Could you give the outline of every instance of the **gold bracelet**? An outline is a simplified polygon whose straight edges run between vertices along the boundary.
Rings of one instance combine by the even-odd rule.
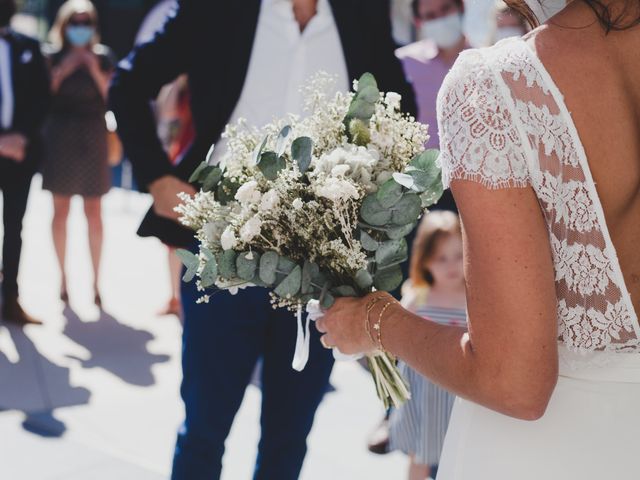
[[[383,316],[387,309],[392,305],[396,303],[396,300],[391,300],[384,305],[378,317],[378,321],[373,327],[377,332],[377,341],[379,350],[385,353],[388,353],[384,347],[382,340],[382,324]]]
[[[371,342],[375,346],[377,344],[372,335],[371,330],[370,315],[372,310],[377,303],[385,297],[383,296],[375,297],[368,302],[366,306],[366,313],[365,317],[364,328]]]

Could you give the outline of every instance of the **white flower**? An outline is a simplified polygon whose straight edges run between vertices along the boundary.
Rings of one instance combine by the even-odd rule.
[[[344,177],[346,174],[351,168],[349,165],[341,164],[342,165],[337,165],[331,169],[331,176],[336,177]]]
[[[262,196],[258,188],[258,184],[256,180],[251,180],[240,186],[235,195],[236,200],[243,204],[256,204],[260,202]]]
[[[277,191],[272,189],[265,193],[262,197],[259,207],[259,211],[267,211],[272,210],[278,206],[280,199]]]
[[[400,109],[401,95],[395,92],[387,92],[385,98],[385,102],[387,106],[394,110],[398,110]]]
[[[258,215],[254,215],[241,227],[240,232],[240,237],[243,242],[247,243],[251,241],[256,236],[260,234],[261,227],[262,225],[262,221]]]
[[[292,203],[293,208],[297,210],[298,210],[302,209],[303,205],[303,203],[301,199],[300,198],[296,198]]]
[[[316,185],[316,195],[337,202],[347,200],[351,198],[358,199],[360,195],[356,187],[350,182],[346,180],[334,178],[328,178],[324,183]]]
[[[231,225],[228,225],[225,229],[221,236],[220,241],[223,250],[229,250],[233,249],[236,245],[237,241],[235,234]]]
[[[203,232],[208,242],[212,244],[220,243],[221,236],[227,225],[227,223],[223,221],[211,221],[203,226]]]

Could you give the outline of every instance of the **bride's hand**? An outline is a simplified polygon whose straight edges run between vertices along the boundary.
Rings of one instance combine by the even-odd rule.
[[[336,347],[341,353],[349,355],[374,352],[377,348],[377,344],[373,343],[366,329],[367,306],[374,298],[383,297],[378,303],[385,303],[384,297],[394,298],[383,292],[377,292],[361,298],[346,297],[337,299],[332,307],[326,311],[323,317],[316,322],[316,327],[318,331],[325,334],[321,337],[321,342],[328,348]],[[372,314],[370,328],[376,322]],[[371,329],[371,335],[375,337],[373,329]]]

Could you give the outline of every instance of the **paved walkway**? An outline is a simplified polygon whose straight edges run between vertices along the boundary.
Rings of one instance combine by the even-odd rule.
[[[178,392],[180,376],[179,357],[181,328],[176,317],[156,315],[168,294],[168,276],[163,245],[152,239],[136,238],[135,229],[150,200],[142,195],[114,189],[104,200],[105,224],[104,264],[101,281],[105,314],[92,305],[90,262],[80,204],[74,202],[69,228],[70,307],[64,308],[58,299],[59,277],[49,231],[51,215],[50,195],[40,190],[40,178],[35,178],[25,223],[23,260],[20,279],[26,310],[45,322],[45,326],[19,329],[0,325],[0,411],[0,480],[158,480],[168,478],[175,434],[183,414]],[[321,405],[309,442],[309,451],[301,480],[381,480],[405,478],[405,460],[399,453],[381,457],[369,454],[364,447],[366,435],[383,414],[367,374],[356,363],[339,363],[331,380],[336,389]],[[249,387],[227,444],[223,480],[250,480],[259,432],[258,423],[260,392],[254,387]]]

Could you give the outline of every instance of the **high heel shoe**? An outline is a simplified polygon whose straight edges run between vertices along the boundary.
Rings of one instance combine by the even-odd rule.
[[[94,299],[94,303],[98,308],[102,309],[102,301],[101,297],[99,293],[95,293]]]

